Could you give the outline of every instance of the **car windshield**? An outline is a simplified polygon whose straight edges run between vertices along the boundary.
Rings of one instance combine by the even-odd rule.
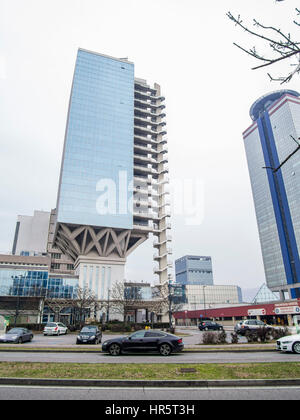
[[[83,329],[82,327],[81,333],[95,333],[96,331],[96,329],[94,328],[84,327]]]
[[[23,333],[23,330],[18,328],[14,328],[10,330],[10,332],[9,330],[7,334],[16,334]]]
[[[56,327],[57,326],[56,323],[48,323],[47,322],[46,327]]]

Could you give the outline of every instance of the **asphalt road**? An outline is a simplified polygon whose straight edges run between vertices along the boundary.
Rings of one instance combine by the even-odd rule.
[[[127,401],[148,401],[163,400],[165,404],[183,404],[183,401],[220,400],[299,400],[300,391],[300,387],[260,387],[238,388],[207,388],[203,389],[195,388],[136,388],[82,388],[44,387],[0,386],[0,401],[21,400],[75,400],[79,401],[88,400],[103,400],[107,401],[106,406],[110,406],[113,404],[108,402],[118,400]],[[195,413],[199,417],[199,411]],[[125,405],[130,407],[130,404]]]
[[[54,336],[45,336],[40,333],[35,333],[32,342],[27,342],[23,344],[25,346],[29,348],[36,348],[45,347],[49,348],[54,347],[74,347],[79,348],[81,347],[86,348],[87,345],[76,345],[76,338],[78,334],[72,333],[66,335]],[[198,344],[202,343],[203,332],[201,332],[197,329],[185,329],[184,328],[175,330],[180,334],[181,332],[185,335],[182,337],[186,347],[197,347]],[[103,335],[102,342],[109,339],[119,336],[125,335],[127,334],[108,334],[104,332]],[[248,343],[245,337],[240,336],[239,340],[241,344],[242,343]],[[227,331],[228,342],[230,343],[230,332],[232,331]],[[11,344],[5,343],[5,346],[15,346],[15,344]],[[93,345],[93,348],[97,347],[101,348],[101,344],[97,346]],[[3,344],[0,342],[0,349]]]
[[[161,356],[158,354],[127,354],[116,357],[103,353],[45,353],[23,352],[0,352],[0,361],[7,362],[34,362],[73,363],[138,363],[237,363],[294,362],[300,362],[300,355],[277,352],[256,352],[250,351],[248,352],[229,352],[187,353],[182,353],[174,354],[168,357]]]

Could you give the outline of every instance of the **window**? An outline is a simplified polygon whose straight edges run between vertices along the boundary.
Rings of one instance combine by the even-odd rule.
[[[61,258],[61,254],[59,253],[52,253],[51,256],[53,259],[60,259]]]
[[[139,338],[143,338],[145,334],[145,331],[141,330],[143,331],[139,331],[131,335],[130,337],[134,339]]]
[[[149,332],[149,331],[145,333],[145,337],[161,337],[165,336],[165,334],[158,332]]]
[[[51,269],[60,269],[60,264],[58,263],[52,263],[51,265]]]

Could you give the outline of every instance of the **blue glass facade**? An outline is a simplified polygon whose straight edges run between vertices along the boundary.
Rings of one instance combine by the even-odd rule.
[[[76,278],[49,277],[48,271],[38,270],[18,269],[2,268],[0,271],[0,296],[28,296],[35,297],[44,296],[50,298],[72,298],[76,296],[76,290],[78,286],[78,279]]]
[[[57,221],[62,223],[132,229],[133,224],[132,207],[127,187],[133,183],[133,152],[134,130],[134,64],[83,50],[79,50],[77,58],[70,101],[57,204]]]
[[[244,139],[253,194],[267,282],[267,286],[275,290],[284,290],[284,284],[300,283],[300,263],[299,259],[300,233],[300,191],[299,187],[300,177],[300,154],[297,153],[285,162],[283,166],[278,169],[280,165],[295,149],[295,144],[290,137],[298,138],[300,134],[300,118],[299,113],[300,107],[299,94],[294,91],[277,91],[263,97],[254,104],[251,108],[250,114],[256,125],[245,134]],[[300,288],[291,288],[291,298],[300,297]]]
[[[212,264],[211,257],[203,256],[194,256],[188,255],[176,260],[175,265],[176,283],[179,283],[183,285],[191,285],[193,284],[198,285],[213,285],[213,281]]]

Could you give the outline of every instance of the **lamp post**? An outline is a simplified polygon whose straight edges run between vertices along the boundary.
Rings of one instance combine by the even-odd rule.
[[[188,326],[186,324],[187,310],[184,311],[185,315],[185,326]]]
[[[205,289],[206,285],[203,285],[203,291],[204,305],[204,316],[206,319],[206,309],[205,294]]]
[[[109,312],[110,296],[110,289],[108,289],[108,295],[107,308],[106,321],[108,324],[109,320]]]

